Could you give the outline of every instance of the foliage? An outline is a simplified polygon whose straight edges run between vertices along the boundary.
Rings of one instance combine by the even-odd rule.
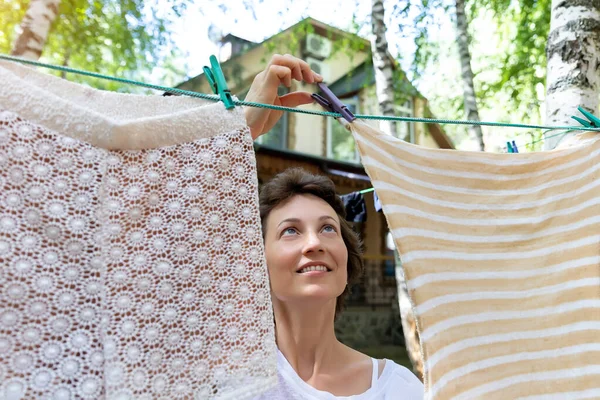
[[[483,118],[506,122],[540,123],[542,119],[540,112],[543,100],[546,66],[545,46],[549,29],[550,15],[550,0],[467,0],[473,65],[477,98]],[[414,37],[415,51],[410,72],[419,85],[434,86],[425,80],[431,80],[435,70],[443,76],[446,89],[436,88],[433,93],[442,94],[444,98],[435,98],[431,91],[427,91],[434,111],[439,117],[455,119],[463,118],[463,106],[459,95],[460,89],[453,79],[459,79],[459,75],[452,76],[447,70],[458,67],[447,64],[455,62],[449,54],[454,46],[453,40],[432,36],[449,17],[455,14],[450,0],[422,0],[413,4],[413,17],[411,25],[415,27]],[[522,143],[528,143],[539,139],[543,132],[518,130],[511,135],[519,135]],[[445,126],[444,128],[458,144],[462,141],[466,131],[464,127]],[[482,23],[493,32],[493,43],[481,41],[478,28]],[[509,132],[487,129],[488,135],[509,134]]]
[[[503,44],[490,61],[491,65],[499,65],[500,73],[496,80],[482,81],[478,97],[482,99],[486,99],[502,96],[505,108],[511,111],[511,118],[520,121],[540,124],[544,119],[540,111],[544,101],[546,74],[546,44],[550,26],[551,0],[482,0],[471,4],[475,17],[487,8],[493,13],[498,29],[499,42]],[[540,150],[543,132],[539,130],[528,131],[519,130],[522,143],[534,143],[527,146],[530,150]]]
[[[155,0],[151,2],[140,0],[61,0],[58,14],[42,55],[42,61],[105,74],[133,79],[139,79],[150,72],[162,60],[173,56],[165,51],[172,44],[169,29],[170,24],[185,11],[191,1],[177,0]],[[28,3],[3,0],[0,4],[0,13],[3,21],[0,31],[0,53],[9,53],[18,32],[20,23],[28,7]],[[125,91],[131,91],[133,87],[107,81],[93,80],[93,86],[102,89]],[[90,78],[79,76],[69,76],[70,81],[91,82]]]
[[[508,93],[512,106],[519,109],[524,102],[526,107],[520,116],[524,117],[528,114],[537,113],[541,104],[538,98],[538,87],[545,84],[546,76],[546,54],[545,49],[550,26],[550,18],[551,0],[521,0],[514,2],[507,0],[481,0],[477,2],[492,8],[498,22],[499,32],[504,42],[509,44],[505,52],[498,54],[498,60],[503,72],[497,81],[482,85],[481,92],[481,97],[492,96],[501,91]]]

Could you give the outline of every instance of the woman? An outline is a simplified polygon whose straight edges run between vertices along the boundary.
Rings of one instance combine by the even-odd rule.
[[[278,349],[279,385],[257,399],[329,399],[350,398],[358,400],[383,399],[423,399],[423,385],[409,370],[389,360],[375,360],[343,344],[334,335],[334,320],[341,310],[349,287],[359,279],[363,270],[359,240],[345,220],[345,210],[332,181],[325,177],[311,174],[299,169],[292,169],[279,174],[262,188],[260,196],[260,207],[266,258],[270,279]],[[277,87],[281,83],[289,87],[292,79],[311,83],[321,80],[306,63],[291,56],[274,56],[266,70],[257,76],[249,93],[248,100],[272,104],[295,106],[312,102],[309,92],[296,92],[278,98]],[[282,113],[263,109],[246,109],[246,116],[254,138],[268,131],[277,121]]]

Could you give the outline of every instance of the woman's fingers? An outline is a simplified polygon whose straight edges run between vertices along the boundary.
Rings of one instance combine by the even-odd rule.
[[[272,58],[269,64],[269,67],[276,66],[280,66],[288,68],[291,72],[290,76],[297,80],[302,80],[302,75],[301,68],[299,64],[297,59],[289,55],[283,55],[275,54]]]
[[[306,92],[294,92],[287,94],[280,97],[281,105],[287,107],[295,107],[300,105],[309,104],[313,103],[313,99],[310,93]]]
[[[299,81],[303,80],[308,83],[314,83],[314,76],[310,68],[309,64],[304,61],[292,56],[293,55],[285,54],[284,59],[290,64],[288,65],[293,65],[293,71],[297,73],[294,74],[294,78]]]
[[[288,54],[281,56],[277,54],[272,57],[268,67],[275,66],[281,66],[289,68],[291,72],[290,76],[294,79],[300,81],[304,81],[308,83],[320,82],[323,78],[319,75],[312,71],[308,63],[293,56]]]
[[[246,101],[268,104],[282,105],[288,107],[294,107],[305,104],[311,104],[313,100],[310,93],[304,92],[293,92],[283,96],[278,96],[278,86],[283,85],[289,88],[292,84],[292,80],[303,81],[307,83],[321,82],[323,78],[312,70],[308,63],[291,55],[274,55],[265,70],[256,76],[246,97]],[[281,111],[249,107],[244,108],[247,122],[255,139],[270,129],[282,115]]]
[[[267,71],[267,83],[270,88],[273,85],[275,85],[275,93],[280,83],[287,87],[291,87],[292,79],[292,70],[285,66],[275,65],[270,65]]]
[[[311,69],[308,63],[302,60],[298,60],[299,62],[302,73],[303,80],[308,83],[311,84],[315,82],[315,74]]]

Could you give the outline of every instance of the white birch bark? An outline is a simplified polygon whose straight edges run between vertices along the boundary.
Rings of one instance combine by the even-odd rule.
[[[385,35],[386,31],[386,27],[384,17],[384,9],[383,0],[373,0],[372,7],[372,56],[375,75],[377,97],[382,115],[389,116],[394,116],[393,66],[392,62],[388,56],[388,43]],[[382,131],[397,137],[396,125],[391,121],[380,121],[380,127]],[[400,138],[405,140],[407,138]]]
[[[372,0],[372,29],[373,33],[372,46],[372,53],[375,76],[377,97],[382,115],[394,116],[394,101],[393,68],[392,62],[388,54],[388,43],[385,36],[386,28],[384,17],[385,12],[383,0]],[[413,311],[409,298],[407,287],[405,283],[401,263],[396,250],[396,276],[399,306],[407,352],[412,363],[414,372],[423,380],[423,365],[420,342]],[[396,124],[389,121],[380,121],[380,128],[383,132],[397,137]],[[410,138],[399,138],[405,140]]]
[[[11,54],[20,57],[32,60],[38,60],[40,57],[49,35],[50,29],[52,24],[57,17],[60,0],[31,0],[27,11],[20,26],[21,32],[15,41]]]
[[[576,108],[580,106],[598,116],[600,81],[600,0],[552,0],[551,13],[551,23],[547,46],[546,123],[550,125],[579,125],[570,116],[582,116]],[[544,141],[544,149],[550,150],[568,141],[567,137],[573,134],[550,137]]]
[[[461,74],[463,83],[464,103],[465,115],[468,120],[476,121],[480,120],[474,86],[474,76],[471,65],[471,57],[469,49],[468,23],[465,11],[465,4],[464,0],[455,0],[456,12],[457,41],[459,52],[459,56],[461,67]],[[472,125],[469,129],[470,138],[478,142],[481,151],[485,151],[485,146],[482,129],[480,125]]]

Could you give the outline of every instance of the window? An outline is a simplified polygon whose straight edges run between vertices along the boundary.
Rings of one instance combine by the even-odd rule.
[[[415,141],[415,129],[414,122],[402,121],[397,121],[395,122],[397,137],[412,143],[416,142]],[[413,106],[412,99],[408,99],[403,105],[395,105],[394,110],[396,115],[402,117],[413,117]]]
[[[278,149],[287,149],[288,129],[288,113],[284,112],[282,116],[279,120],[273,127],[270,131],[265,134],[260,136],[256,141],[259,144]],[[280,96],[288,93],[289,89],[285,87],[281,86],[278,89],[278,95]]]
[[[287,134],[288,120],[287,113],[284,113],[280,119],[271,130],[267,133],[259,137],[256,142],[263,145],[278,149],[287,149]]]
[[[327,157],[341,161],[359,163],[359,157],[352,134],[346,128],[333,118],[327,117]],[[358,112],[358,97],[342,99],[344,103],[352,113],[357,114]]]
[[[266,146],[278,149],[287,149],[288,143],[288,113],[284,112],[282,116],[269,132],[260,136],[256,141],[256,143]],[[280,96],[288,93],[289,89],[281,86],[277,89]],[[247,96],[248,90],[245,90],[244,92],[238,95],[238,98],[243,99]]]

